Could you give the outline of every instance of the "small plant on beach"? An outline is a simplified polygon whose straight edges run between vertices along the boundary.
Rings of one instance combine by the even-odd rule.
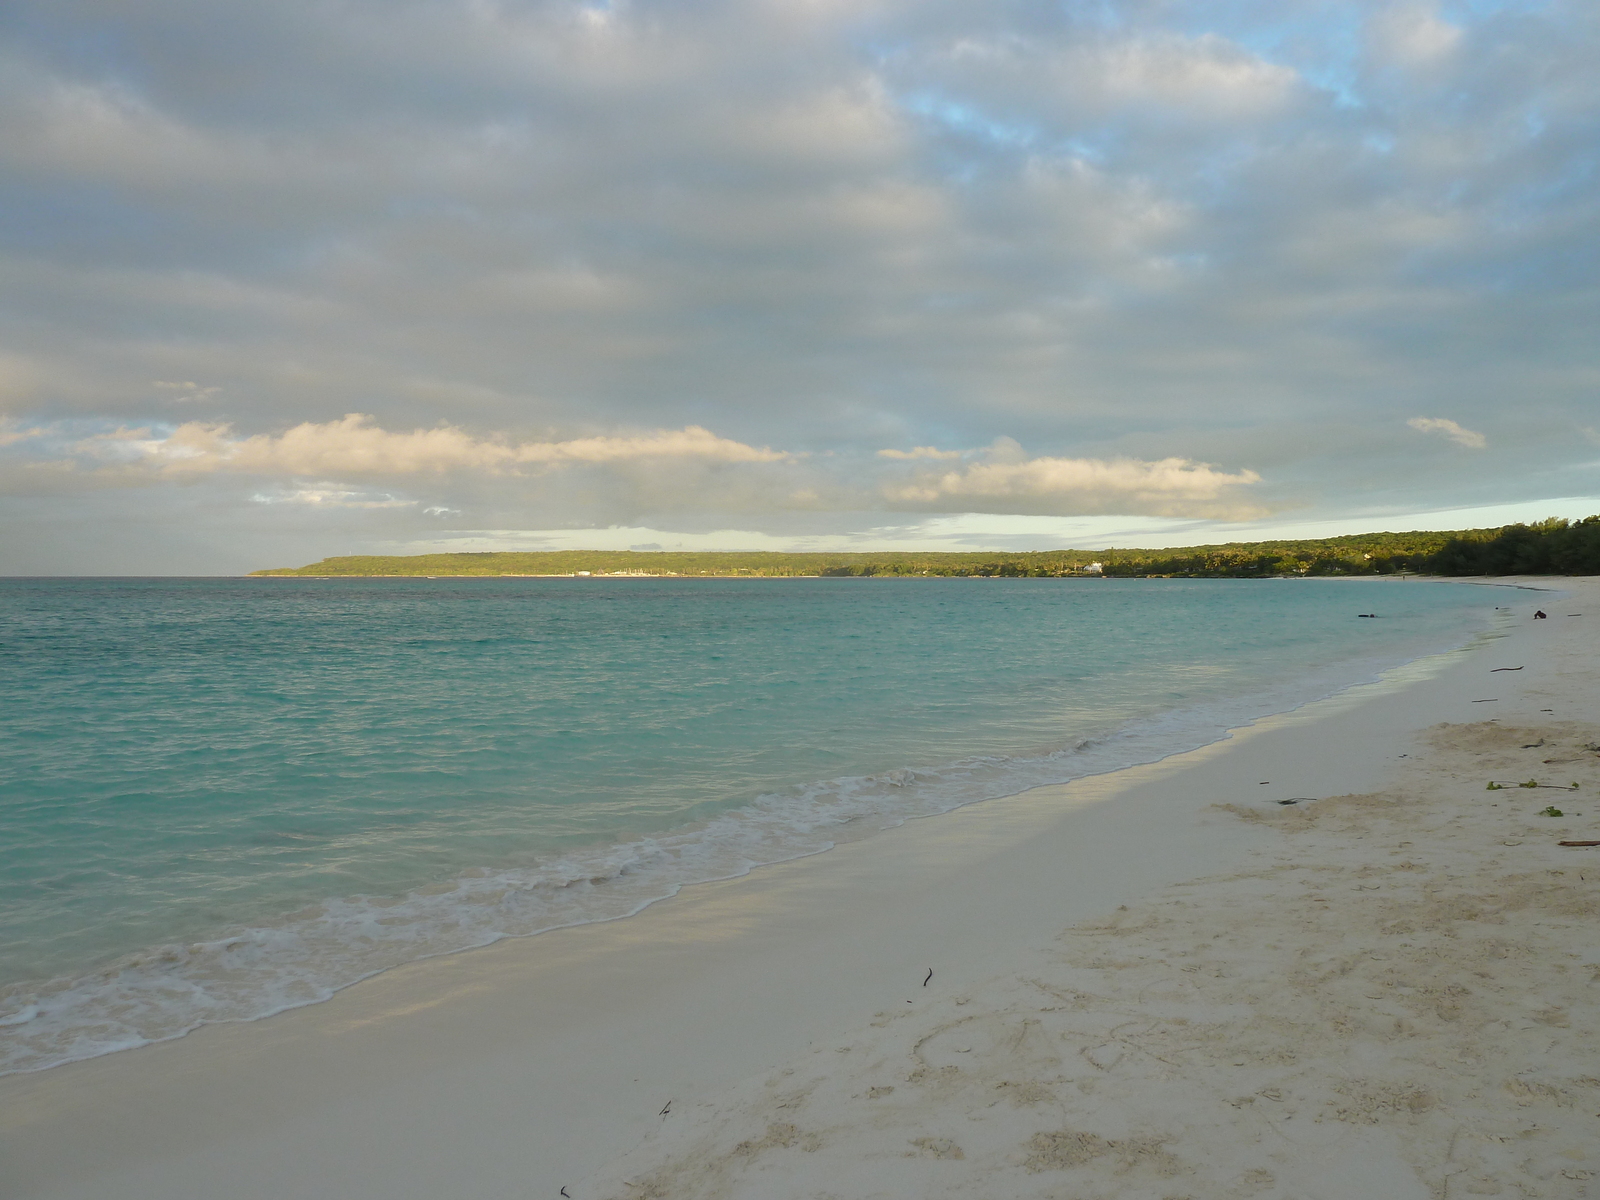
[[[1523,788],[1531,789],[1535,789],[1540,786],[1537,780],[1531,779],[1518,785]]]
[[[1548,806],[1538,814],[1547,817],[1561,817],[1565,815],[1562,810],[1553,806]]]
[[[1494,781],[1490,781],[1487,786],[1487,790],[1491,791],[1498,790],[1504,790],[1504,786]]]

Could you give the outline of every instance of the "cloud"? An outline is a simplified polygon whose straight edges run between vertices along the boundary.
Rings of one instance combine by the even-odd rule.
[[[158,380],[152,382],[152,387],[163,392],[172,393],[171,399],[178,403],[187,403],[214,401],[222,389],[216,386],[202,386],[190,381],[166,381]]]
[[[1219,113],[1237,113],[1269,109],[1284,103],[1299,77],[1296,71],[1281,64],[1270,62],[1213,33],[1196,38],[1169,37],[1133,39],[1107,47],[1098,55],[1099,85],[1111,100],[1153,100],[1178,108],[1200,108]]]
[[[1263,515],[1270,510],[1242,495],[1242,490],[1260,482],[1260,475],[1249,469],[1232,474],[1207,464],[1176,457],[1158,460],[1019,457],[1013,443],[998,443],[990,460],[969,464],[959,469],[924,475],[912,482],[884,488],[892,504],[946,511],[1041,513],[1064,515],[1111,513],[1237,519]]]
[[[1442,19],[1428,7],[1398,5],[1379,13],[1371,23],[1371,32],[1379,52],[1408,65],[1430,65],[1456,51],[1464,39],[1463,29]]]
[[[332,483],[312,486],[278,489],[253,494],[249,499],[258,504],[294,504],[322,508],[388,509],[402,509],[414,507],[419,502],[386,494],[358,491]]]
[[[171,543],[172,482],[253,530],[304,519],[346,548],[373,524],[436,533],[448,510],[480,526],[624,524],[669,511],[729,530],[827,512],[838,528],[874,528],[918,506],[1035,512],[1381,504],[1399,512],[1515,501],[1588,448],[1571,430],[1593,422],[1600,296],[1586,267],[1600,254],[1594,146],[1600,142],[1600,6],[1298,0],[1271,5],[993,0],[657,4],[186,0],[129,6],[108,40],[102,3],[9,0],[0,72],[0,412],[6,416],[0,537],[30,538],[29,491],[81,497],[81,521],[140,523],[151,546]],[[1471,454],[1418,455],[1383,432],[1394,395],[1474,430],[1495,428],[1512,393],[1523,416],[1492,478]],[[277,486],[418,499],[378,513],[314,502],[251,503]],[[1029,452],[977,451],[1003,433]]]
[[[187,422],[173,426],[112,427],[83,432],[68,425],[21,430],[16,441],[39,487],[58,488],[68,476],[86,487],[214,483],[240,478],[273,481],[248,497],[257,504],[356,509],[416,509],[425,515],[463,514],[466,505],[553,510],[571,493],[602,497],[609,520],[622,523],[664,508],[740,513],[905,511],[1244,517],[1269,510],[1243,493],[1261,480],[1255,471],[1228,472],[1195,460],[1029,456],[1016,440],[1004,437],[980,451],[942,450],[929,446],[825,457],[745,444],[700,427],[542,441],[483,436],[449,425],[406,431],[388,431],[360,413],[333,421],[304,423],[277,434],[238,435],[226,424]],[[374,488],[386,482],[409,494]]]
[[[1010,31],[986,38],[969,37],[927,46],[921,64],[929,76],[942,80],[941,91],[983,95],[987,108],[1002,107],[1012,113],[1031,109],[1028,125],[991,116],[987,132],[992,136],[1023,136],[1027,126],[1053,108],[1056,120],[1150,111],[1183,121],[1218,121],[1272,112],[1287,104],[1302,81],[1295,68],[1257,55],[1229,38],[1213,33],[1192,36],[1167,30],[1148,29],[1096,35],[1081,29],[1077,38],[1025,37]],[[982,132],[984,125],[969,108],[965,118],[950,96],[944,107],[927,106],[932,115]]]
[[[1420,432],[1440,435],[1460,446],[1470,449],[1484,449],[1487,445],[1487,439],[1484,434],[1465,428],[1453,420],[1441,418],[1415,417],[1406,421],[1409,427]]]
[[[0,448],[37,438],[42,431],[37,428],[27,427],[12,419],[0,417]]]
[[[962,451],[943,451],[931,446],[919,446],[907,451],[890,448],[876,451],[878,457],[892,460],[957,459],[962,457]]]
[[[334,477],[369,476],[390,478],[467,471],[496,475],[572,465],[616,464],[654,460],[690,460],[703,463],[764,463],[789,461],[793,456],[719,437],[698,426],[631,436],[601,436],[558,441],[516,441],[506,438],[478,438],[453,425],[394,433],[374,425],[369,415],[349,414],[337,421],[301,423],[278,435],[235,436],[228,424],[183,423],[163,435],[147,429],[119,429],[82,439],[72,447],[77,455],[151,470],[169,478],[225,472],[261,476]]]

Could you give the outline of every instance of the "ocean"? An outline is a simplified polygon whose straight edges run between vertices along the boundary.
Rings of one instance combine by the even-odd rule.
[[[1195,748],[1253,719],[1325,696],[1408,660],[1461,646],[1490,627],[1496,592],[1468,585],[1408,580],[447,579],[0,579],[0,1071],[34,1070],[318,1001],[353,982],[404,962],[561,926],[624,917],[686,885],[805,855],[910,819]]]

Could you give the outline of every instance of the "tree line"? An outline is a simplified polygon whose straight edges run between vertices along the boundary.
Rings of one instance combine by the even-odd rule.
[[[1532,525],[1510,525],[1486,539],[1456,537],[1447,542],[1431,560],[1431,570],[1444,575],[1494,575],[1517,574],[1577,575],[1600,574],[1600,515],[1573,522],[1555,518]]]
[[[1123,549],[988,553],[887,552],[842,553],[611,551],[484,552],[403,556],[341,556],[302,567],[257,571],[253,575],[315,577],[633,575],[692,577],[922,577],[1058,578],[1097,575],[1112,577],[1259,578],[1290,576],[1568,574],[1600,574],[1600,515],[1575,522],[1553,519],[1535,524],[1450,532],[1375,533],[1322,539],[1296,539],[1151,550]]]

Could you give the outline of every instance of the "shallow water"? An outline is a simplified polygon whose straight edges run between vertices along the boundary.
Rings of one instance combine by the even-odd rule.
[[[1254,717],[1314,699],[1410,657],[1460,644],[1484,625],[1492,597],[1478,587],[1413,581],[484,579],[480,580],[11,580],[0,580],[0,837],[0,1069],[32,1069],[178,1034],[204,1021],[246,1019],[325,997],[338,987],[404,961],[570,923],[621,916],[684,885],[825,848],[843,835],[1195,747]]]

